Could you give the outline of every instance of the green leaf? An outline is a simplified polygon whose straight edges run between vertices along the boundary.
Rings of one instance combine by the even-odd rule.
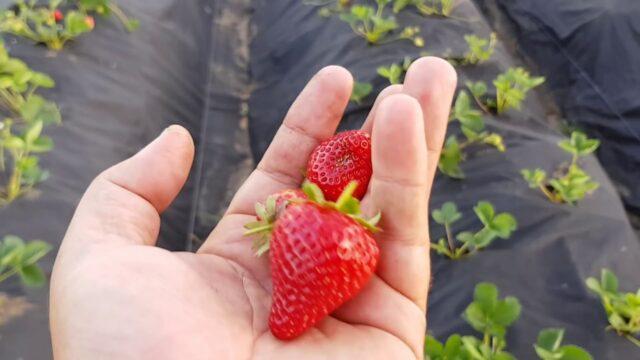
[[[130,19],[124,23],[125,27],[126,28],[128,32],[133,32],[137,30],[140,26],[140,24],[139,20],[135,19]]]
[[[43,127],[43,122],[41,121],[34,121],[29,127],[26,131],[24,135],[24,139],[26,144],[29,146],[39,137],[40,137]]]
[[[45,276],[42,270],[36,265],[32,264],[33,265],[28,265],[21,268],[19,272],[19,276],[23,283],[27,286],[33,287],[37,287],[43,285],[46,280]]]
[[[61,122],[61,116],[59,110],[55,104],[46,100],[40,96],[36,95],[32,95],[23,103],[19,110],[21,117],[27,122],[42,121],[44,125],[56,123],[57,124]]]
[[[22,73],[26,71],[29,71],[29,69],[25,62],[21,60],[13,58],[11,58],[5,62],[2,66],[1,71],[2,73],[13,74],[17,74]]]
[[[487,93],[488,89],[486,83],[481,81],[477,81],[479,82],[468,82],[465,84],[470,91],[474,97],[479,99],[482,97]]]
[[[530,188],[536,188],[540,186],[545,182],[546,178],[546,172],[541,169],[537,168],[533,170],[527,169],[520,170],[523,177],[528,184]]]
[[[558,350],[562,342],[564,335],[564,329],[555,328],[543,329],[539,334],[536,345],[545,350],[552,352],[554,352]]]
[[[24,251],[24,243],[22,239],[16,236],[12,235],[8,235],[4,237],[0,247],[0,267],[4,267],[8,266],[17,267],[22,263],[22,259]]]
[[[30,147],[31,152],[36,153],[42,153],[51,151],[53,148],[54,144],[52,139],[46,136],[40,136],[40,137],[34,140]]]
[[[463,243],[466,243],[475,244],[475,237],[473,233],[466,231],[467,232],[462,232],[457,235],[456,238],[459,241]]]
[[[71,11],[66,14],[65,19],[65,31],[72,37],[76,37],[84,33],[91,31],[93,28],[87,20],[88,18],[85,14],[75,11]]]
[[[452,202],[445,202],[440,209],[435,209],[432,213],[433,220],[442,225],[448,224],[449,225],[454,223],[460,219],[462,215],[458,210],[456,204]]]
[[[612,272],[608,269],[603,269],[601,273],[601,285],[603,290],[612,293],[617,293],[618,291],[618,280],[614,273]]]
[[[396,13],[400,12],[402,10],[407,6],[412,3],[412,0],[395,0],[393,6],[393,12]]]
[[[506,297],[504,300],[497,302],[493,311],[493,322],[502,326],[507,327],[509,326],[520,317],[521,310],[521,306],[519,300],[514,297]]]
[[[459,144],[454,134],[448,137],[442,150],[440,160],[438,166],[439,170],[446,175],[453,178],[460,179],[464,178],[464,174],[460,167],[460,163],[463,158],[462,153],[460,149]]]
[[[505,239],[509,238],[512,232],[517,229],[517,222],[515,218],[511,214],[505,213],[501,213],[496,216],[490,223],[489,228],[497,234],[500,238]]]
[[[455,106],[454,104],[453,118],[459,120],[463,127],[464,127],[477,133],[483,131],[485,127],[481,112],[471,107],[471,100],[466,91],[461,91],[456,99]]]
[[[24,149],[25,147],[25,143],[23,139],[19,137],[15,136],[11,136],[3,141],[3,146],[8,149],[13,149],[17,150]]]
[[[427,335],[425,339],[424,352],[427,358],[432,358],[442,356],[444,350],[444,346],[436,339],[432,335]]]
[[[562,356],[559,360],[593,360],[592,356],[587,351],[580,347],[573,345],[565,345],[560,350]]]
[[[495,215],[495,212],[492,204],[486,201],[481,201],[474,207],[474,211],[482,223],[486,226],[490,226],[491,223]]]
[[[590,139],[583,133],[577,131],[573,131],[571,135],[570,139],[566,139],[559,142],[558,145],[559,147],[568,152],[578,156],[583,156],[594,152],[600,146],[600,141],[595,139]]]
[[[25,245],[23,255],[23,264],[28,265],[34,264],[47,254],[53,247],[47,243],[39,240],[35,240],[31,241]]]
[[[502,152],[506,151],[506,147],[505,147],[503,139],[501,135],[495,133],[491,133],[486,136],[483,137],[482,142],[486,144],[490,145],[494,147],[499,151]]]
[[[55,86],[55,82],[51,77],[46,74],[38,72],[34,72],[30,82],[34,85],[45,88],[51,88]]]
[[[519,301],[513,297],[507,297],[503,300],[498,299],[498,289],[494,284],[488,283],[480,283],[475,287],[474,300],[465,310],[463,316],[474,329],[482,333],[504,339],[506,328],[512,324],[520,315],[521,307]]]
[[[493,284],[484,282],[476,285],[474,292],[474,302],[478,303],[481,308],[483,312],[489,312],[493,310],[497,303],[498,299],[498,291],[497,287]]]
[[[355,81],[353,87],[352,93],[350,99],[350,100],[360,105],[364,99],[371,93],[373,88],[370,83],[360,82]]]

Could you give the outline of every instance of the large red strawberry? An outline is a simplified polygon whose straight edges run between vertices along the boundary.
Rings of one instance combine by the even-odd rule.
[[[277,215],[271,229],[262,229],[254,223],[247,226],[249,235],[270,230],[270,249],[271,271],[273,285],[272,306],[269,318],[269,326],[274,336],[281,339],[291,339],[300,335],[357,294],[364,286],[374,273],[379,257],[379,249],[372,235],[379,217],[369,220],[364,219],[360,214],[359,203],[352,195],[357,186],[357,182],[351,182],[336,202],[325,201],[321,190],[314,184],[306,182],[303,188],[308,200],[294,200]]]
[[[371,151],[371,139],[368,133],[358,130],[353,130],[340,133],[324,141],[315,148],[308,161],[306,172],[307,179],[319,186],[328,200],[335,201],[349,183],[354,180],[358,182],[358,186],[353,195],[360,200],[365,194],[372,174]]]

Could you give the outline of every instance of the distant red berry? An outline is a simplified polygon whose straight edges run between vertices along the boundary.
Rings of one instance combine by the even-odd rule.
[[[54,20],[57,22],[61,22],[64,18],[64,14],[58,9],[56,9],[53,14],[54,16]]]
[[[89,29],[93,29],[95,26],[95,20],[92,16],[88,16],[86,17],[85,18],[85,22],[89,28]]]
[[[308,161],[306,175],[309,181],[318,185],[328,200],[335,201],[350,182],[354,180],[358,182],[358,186],[353,195],[355,198],[362,199],[365,194],[372,174],[371,151],[371,139],[368,133],[358,130],[353,130],[340,133],[324,141],[315,148]]]

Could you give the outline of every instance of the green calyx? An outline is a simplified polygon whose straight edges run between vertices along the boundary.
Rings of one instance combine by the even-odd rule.
[[[322,191],[317,185],[306,180],[301,187],[308,199],[298,199],[290,200],[278,205],[276,196],[269,196],[264,204],[260,203],[256,204],[255,208],[257,220],[246,224],[244,236],[257,236],[253,246],[257,256],[260,256],[269,250],[272,230],[275,222],[280,214],[286,207],[290,203],[300,203],[309,202],[314,203],[322,207],[336,210],[351,218],[371,232],[377,232],[382,230],[376,226],[382,217],[380,211],[373,218],[365,218],[361,212],[359,199],[353,197],[353,193],[356,189],[358,185],[358,181],[352,181],[347,185],[338,199],[334,202],[326,200]]]
[[[244,236],[257,235],[257,237],[253,244],[253,248],[257,256],[260,256],[269,250],[271,234],[277,216],[278,210],[276,205],[277,203],[275,196],[269,196],[264,204],[260,203],[256,203],[255,210],[258,220],[253,222],[248,223],[244,226],[246,230]]]
[[[306,181],[302,184],[302,189],[310,201],[326,208],[334,209],[350,217],[371,232],[377,232],[381,230],[377,225],[381,218],[381,213],[379,212],[373,217],[369,219],[365,218],[361,212],[360,205],[360,201],[352,196],[358,185],[358,181],[351,181],[345,188],[339,197],[336,202],[327,201],[324,196],[320,188],[316,184]]]

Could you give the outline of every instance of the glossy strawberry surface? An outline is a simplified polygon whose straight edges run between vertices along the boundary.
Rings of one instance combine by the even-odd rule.
[[[349,182],[358,181],[358,186],[353,195],[360,200],[365,194],[372,174],[371,151],[371,139],[368,133],[358,130],[353,130],[339,133],[323,142],[316,147],[309,158],[306,171],[307,179],[318,185],[328,200],[335,201]]]
[[[346,215],[334,209],[323,207],[311,202],[300,203],[292,203],[280,215],[273,229],[270,253],[273,285],[272,306],[269,321],[271,332],[280,339],[291,339],[297,337],[358,293],[374,273],[379,257],[379,249],[370,231]]]

